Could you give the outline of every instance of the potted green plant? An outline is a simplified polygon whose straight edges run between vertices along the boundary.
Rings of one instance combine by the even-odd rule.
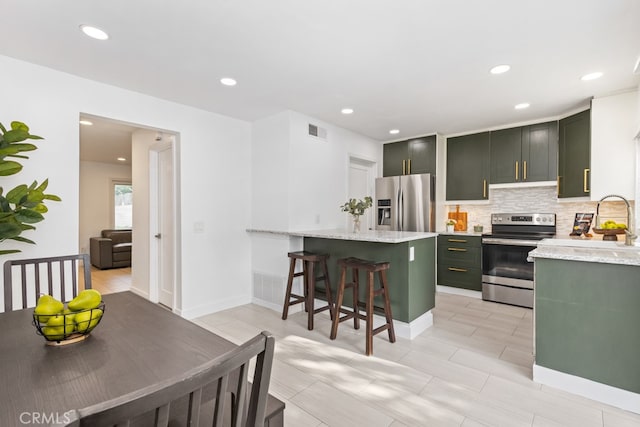
[[[33,244],[35,242],[21,235],[24,231],[36,229],[34,224],[44,220],[44,215],[48,210],[45,204],[45,200],[57,201],[61,200],[58,196],[44,193],[49,183],[47,178],[40,184],[35,180],[31,185],[21,184],[4,193],[4,188],[0,185],[0,243],[9,240]],[[16,174],[21,171],[23,166],[16,159],[28,159],[28,157],[19,153],[37,150],[35,145],[23,141],[30,140],[40,140],[44,138],[29,133],[29,127],[21,122],[13,121],[8,131],[0,122],[0,176],[7,176]],[[17,249],[0,250],[0,255],[21,252]]]
[[[347,212],[352,215],[353,223],[353,232],[360,232],[360,216],[364,214],[367,209],[372,206],[372,199],[369,195],[364,198],[359,200],[352,198],[342,205],[340,207],[343,212]]]
[[[456,223],[456,220],[452,219],[448,219],[446,223],[446,228],[447,232],[454,232],[454,228]]]

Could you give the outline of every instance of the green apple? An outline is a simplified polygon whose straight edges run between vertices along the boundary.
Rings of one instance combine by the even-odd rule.
[[[68,303],[68,308],[73,311],[87,310],[91,309],[96,308],[100,305],[101,301],[101,294],[97,290],[91,289],[87,289],[80,292],[78,296]]]
[[[87,333],[91,331],[98,323],[103,314],[103,311],[99,309],[93,309],[76,313],[75,318],[76,330],[81,333]]]
[[[47,323],[52,316],[62,313],[64,308],[64,304],[56,299],[49,295],[42,295],[38,300],[35,308],[34,309],[34,313],[38,322],[43,323]]]

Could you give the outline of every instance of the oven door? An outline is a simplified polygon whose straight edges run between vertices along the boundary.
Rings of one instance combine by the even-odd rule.
[[[483,273],[482,277],[483,287],[483,298],[482,299],[533,308],[534,263],[527,261],[529,252],[536,248],[537,241],[490,238],[482,238],[482,255]]]
[[[491,238],[483,238],[482,245],[483,281],[486,282],[533,289],[533,282],[534,268],[532,262],[527,261],[529,252],[536,248],[537,242],[533,241],[523,240]]]

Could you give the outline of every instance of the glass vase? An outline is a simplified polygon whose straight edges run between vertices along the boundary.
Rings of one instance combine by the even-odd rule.
[[[360,216],[358,215],[353,215],[353,232],[355,233],[359,233],[360,231]]]

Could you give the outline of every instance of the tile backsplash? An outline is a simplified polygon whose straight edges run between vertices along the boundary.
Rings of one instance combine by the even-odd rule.
[[[468,204],[460,205],[460,210],[468,213],[468,230],[472,230],[473,226],[477,224],[484,226],[484,232],[491,231],[490,213],[516,213],[521,212],[552,213],[556,214],[557,237],[567,237],[571,231],[576,213],[596,213],[598,202],[586,201],[561,201],[557,198],[555,186],[542,187],[508,188],[490,189],[490,204]],[[626,222],[627,211],[625,203],[618,199],[608,199],[600,205],[600,214],[603,219],[611,219],[621,222]],[[447,212],[455,211],[456,205],[447,205]],[[601,238],[602,236],[594,233],[594,238]],[[633,200],[631,204],[633,208]]]

